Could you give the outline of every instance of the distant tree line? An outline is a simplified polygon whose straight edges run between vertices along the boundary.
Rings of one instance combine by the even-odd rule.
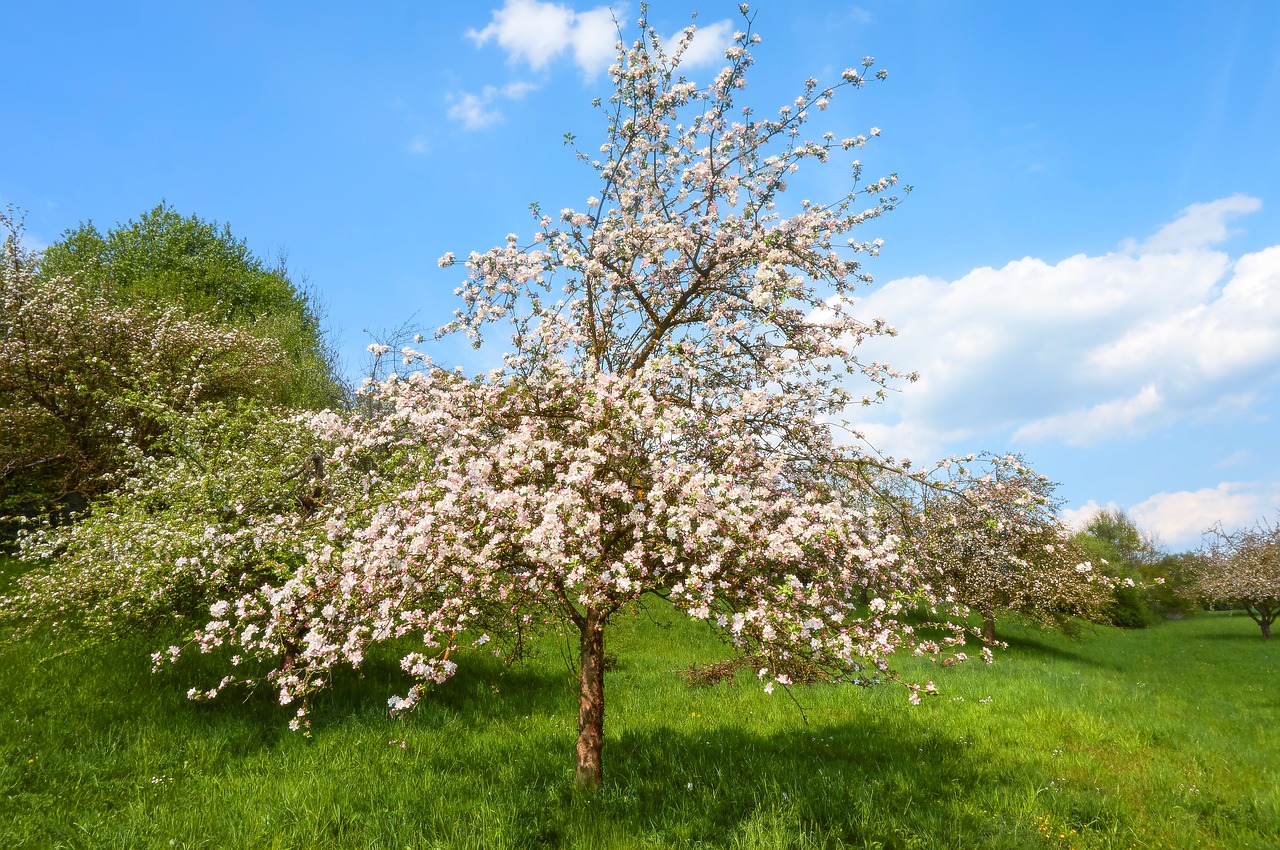
[[[1146,627],[1161,619],[1179,619],[1199,609],[1199,593],[1196,582],[1197,557],[1193,552],[1171,553],[1164,550],[1154,536],[1143,530],[1121,508],[1100,509],[1072,539],[1092,561],[1116,580],[1105,620],[1113,625],[1130,628]]]

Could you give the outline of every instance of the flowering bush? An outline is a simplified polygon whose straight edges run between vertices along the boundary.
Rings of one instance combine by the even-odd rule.
[[[125,306],[89,291],[70,278],[40,276],[37,256],[22,249],[19,223],[5,215],[0,222],[10,228],[0,263],[0,514],[43,512],[68,492],[91,498],[112,486],[111,477],[133,453],[150,451],[174,414],[191,411],[206,403],[244,397],[271,402],[287,393],[290,375],[271,342],[167,307]]]
[[[1228,532],[1221,524],[1206,533],[1206,541],[1198,556],[1199,587],[1203,596],[1212,602],[1224,602],[1242,607],[1259,624],[1263,638],[1270,638],[1272,625],[1280,614],[1280,525],[1262,522],[1253,527]]]
[[[41,277],[72,279],[87,292],[106,298],[118,305],[175,308],[185,317],[196,316],[213,325],[237,328],[268,342],[291,374],[287,384],[278,388],[280,404],[315,409],[342,403],[344,391],[336,372],[335,354],[326,342],[320,325],[321,309],[312,292],[292,280],[282,258],[272,267],[252,253],[244,241],[235,237],[228,226],[181,214],[163,202],[132,221],[117,224],[103,234],[90,222],[65,232],[39,256]]]
[[[133,630],[151,631],[177,620],[191,628],[206,621],[209,604],[241,588],[287,579],[303,560],[306,540],[316,533],[308,521],[334,486],[325,478],[317,437],[304,421],[279,409],[213,406],[182,415],[167,413],[166,427],[149,454],[134,453],[118,488],[102,496],[75,524],[30,529],[19,538],[19,556],[35,568],[23,576],[13,594],[0,600],[0,614],[21,633],[47,626],[77,642],[99,642]]]

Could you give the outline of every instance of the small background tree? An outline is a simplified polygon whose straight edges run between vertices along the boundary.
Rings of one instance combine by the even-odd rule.
[[[1213,602],[1223,602],[1243,608],[1259,625],[1263,637],[1270,639],[1272,625],[1280,614],[1280,523],[1261,522],[1252,527],[1228,532],[1221,524],[1209,530],[1198,558],[1199,588],[1204,597]]]
[[[910,554],[941,593],[975,610],[982,618],[981,634],[985,643],[994,644],[996,615],[1009,613],[1020,619],[1074,634],[1078,627],[1077,617],[1097,621],[1105,611],[1109,584],[1095,568],[1058,518],[1059,502],[1053,498],[1053,484],[1029,468],[1020,456],[956,459],[942,469],[947,478],[939,487],[922,489],[922,502],[905,537],[910,543]],[[973,476],[965,465],[980,469],[986,474]]]

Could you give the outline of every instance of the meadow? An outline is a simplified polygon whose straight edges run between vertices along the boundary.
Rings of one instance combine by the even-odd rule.
[[[312,737],[287,731],[288,714],[267,693],[226,695],[209,704],[189,702],[184,692],[217,679],[217,666],[198,662],[153,675],[148,655],[166,635],[72,652],[41,638],[0,648],[0,848],[838,848],[1264,848],[1280,846],[1280,643],[1262,641],[1256,625],[1240,612],[1212,612],[1142,630],[1088,628],[1079,642],[1001,622],[997,634],[1010,644],[990,666],[975,662],[929,671],[942,692],[913,708],[901,687],[800,686],[766,695],[748,670],[731,682],[692,687],[681,672],[725,657],[723,645],[702,629],[652,604],[624,620],[608,637],[617,665],[608,675],[604,786],[593,795],[573,791],[576,694],[561,650],[549,639],[535,660],[509,668],[477,652],[406,721],[389,718],[385,699],[407,687],[391,653],[371,659],[360,674],[341,674],[317,706]]]

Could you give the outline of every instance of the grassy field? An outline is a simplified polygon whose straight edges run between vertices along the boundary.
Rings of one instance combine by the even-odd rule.
[[[782,691],[766,696],[746,673],[735,683],[692,689],[677,674],[682,667],[723,657],[720,644],[700,629],[653,610],[620,624],[609,637],[619,665],[609,675],[605,786],[593,796],[571,790],[577,702],[562,657],[551,647],[533,664],[507,670],[485,656],[472,658],[406,722],[387,718],[386,696],[406,689],[392,658],[373,659],[361,676],[344,675],[317,708],[313,738],[286,731],[287,715],[265,694],[193,705],[182,694],[217,677],[217,668],[196,663],[153,676],[147,656],[156,640],[65,655],[36,640],[0,650],[0,848],[503,848],[507,847],[960,848],[1264,848],[1280,846],[1280,641],[1264,642],[1248,617],[1215,612],[1141,631],[1093,630],[1079,643],[1006,625],[1000,634],[1012,644],[991,667],[973,663],[934,673],[943,694],[912,708],[901,688],[857,689],[816,686],[793,689],[808,721]]]

